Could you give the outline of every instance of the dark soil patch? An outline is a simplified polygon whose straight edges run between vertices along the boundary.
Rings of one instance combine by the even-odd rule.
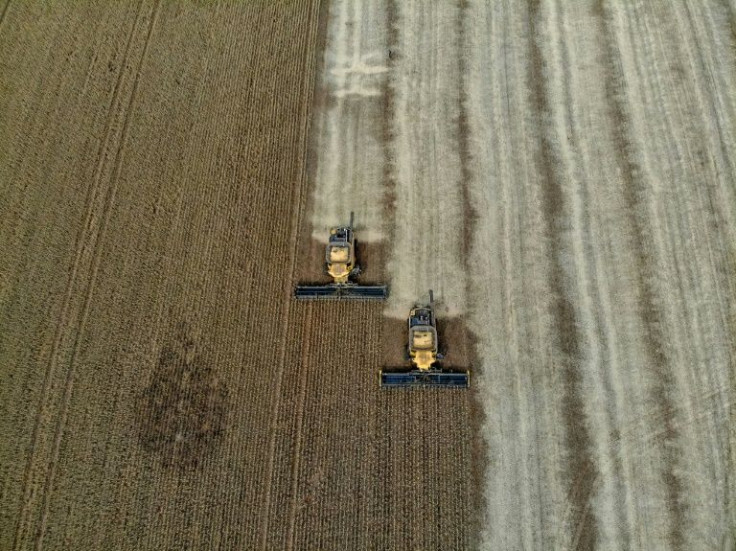
[[[161,350],[158,362],[149,385],[145,390],[140,401],[139,415],[140,421],[139,442],[146,451],[158,455],[165,466],[187,469],[198,467],[207,455],[211,453],[225,433],[227,421],[228,390],[216,373],[201,356],[196,341],[184,330]]]

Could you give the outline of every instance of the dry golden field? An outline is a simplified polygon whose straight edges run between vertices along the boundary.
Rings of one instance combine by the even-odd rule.
[[[733,549],[736,521],[736,1],[560,0],[427,2],[387,0],[200,1],[0,0],[0,427],[0,550],[99,549],[504,549]],[[449,366],[473,368],[471,391],[380,391],[377,368],[402,362],[407,309],[432,288],[438,301],[438,328]],[[345,222],[354,210],[363,282],[390,284],[387,303],[298,303],[290,298],[295,282],[323,280],[324,241],[330,226]]]
[[[382,394],[376,385],[386,331],[381,305],[296,304],[289,298],[293,283],[316,258],[309,254],[307,141],[325,9],[318,1],[201,3],[155,1],[70,3],[12,0],[0,7],[0,340],[0,549],[461,549],[472,545],[479,511],[479,447],[473,444],[473,406],[467,393]]]

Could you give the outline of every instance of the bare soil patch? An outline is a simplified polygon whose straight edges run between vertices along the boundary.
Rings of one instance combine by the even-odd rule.
[[[216,368],[209,365],[198,342],[187,330],[186,326],[182,324],[173,340],[162,349],[150,383],[142,394],[138,410],[140,415],[139,436],[141,444],[145,450],[159,455],[165,466],[186,469],[196,468],[211,454],[217,451],[219,445],[224,440],[227,427],[228,401],[229,393]]]

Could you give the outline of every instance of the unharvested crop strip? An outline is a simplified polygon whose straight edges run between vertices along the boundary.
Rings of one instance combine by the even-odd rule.
[[[138,62],[132,90],[123,121],[123,127],[116,153],[110,188],[102,212],[102,221],[93,248],[93,264],[86,291],[80,319],[77,329],[65,383],[64,396],[55,432],[52,457],[47,472],[43,501],[40,529],[36,541],[36,551],[42,550],[51,494],[53,487],[63,434],[72,393],[77,358],[80,350],[81,336],[85,330],[92,296],[94,292],[100,263],[103,242],[120,178],[120,174],[130,125],[130,116],[133,111],[139,85],[141,70],[144,64],[160,9],[161,0],[157,0],[152,12],[142,52]]]
[[[310,120],[308,116],[313,94],[312,68],[317,60],[306,57],[302,74],[307,76],[303,78],[300,93],[302,98],[300,140],[297,155],[299,166],[293,193],[293,207],[289,233],[291,246],[287,275],[284,279],[283,297],[290,297],[292,290],[292,283],[295,272],[298,248],[298,233],[301,227],[301,219],[306,201],[307,188],[304,184],[307,174],[307,168],[305,157],[309,149],[308,142]],[[274,396],[274,403],[271,416],[272,420],[267,469],[265,478],[266,490],[263,506],[263,517],[260,536],[260,548],[265,551],[268,544],[268,534],[272,486],[275,467],[275,452],[278,429],[277,422],[280,409],[288,338],[291,300],[287,300],[284,307],[284,318]],[[320,13],[320,0],[315,0],[308,18],[308,31],[305,43],[310,44],[316,40],[317,21]]]
[[[98,150],[95,174],[87,192],[85,202],[87,206],[85,220],[81,226],[76,238],[74,262],[71,267],[62,305],[61,313],[56,326],[53,343],[45,372],[42,394],[32,434],[31,456],[27,462],[23,478],[24,495],[22,507],[14,538],[13,548],[17,550],[22,543],[22,533],[30,505],[32,489],[30,478],[38,446],[40,427],[52,380],[59,358],[59,349],[69,323],[67,319],[71,306],[73,291],[77,282],[77,274],[85,246],[91,237],[89,233],[91,229],[95,202],[94,198],[100,185],[105,152],[113,134],[111,127],[117,109],[120,87],[125,71],[125,67],[140,17],[144,0],[140,0],[136,12],[136,16],[130,31],[123,56],[123,60],[113,92],[103,139]],[[7,0],[6,9],[10,2]]]

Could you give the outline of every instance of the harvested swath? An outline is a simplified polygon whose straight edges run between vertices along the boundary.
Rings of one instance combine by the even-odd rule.
[[[459,124],[460,113],[459,68],[460,47],[457,31],[461,9],[452,3],[429,6],[399,2],[394,4],[392,44],[388,46],[395,54],[388,77],[391,103],[389,142],[392,194],[391,209],[396,230],[392,233],[391,250],[388,267],[391,277],[392,292],[385,312],[388,317],[403,318],[413,303],[433,288],[438,299],[440,311],[447,316],[463,315],[466,308],[463,264],[464,204],[463,176]]]
[[[478,354],[484,361],[481,394],[486,403],[490,463],[487,479],[489,511],[484,539],[490,547],[533,547],[538,538],[562,548],[587,548],[594,536],[600,546],[696,548],[721,545],[726,535],[733,483],[728,473],[731,438],[721,427],[730,414],[733,339],[726,329],[734,299],[729,236],[733,230],[732,187],[724,182],[732,161],[722,145],[731,141],[732,101],[725,99],[733,70],[722,63],[723,50],[712,46],[724,41],[721,7],[704,11],[686,3],[674,12],[652,7],[539,2],[528,16],[502,6],[470,5],[469,30],[485,18],[491,33],[467,32],[470,74],[471,194],[489,214],[478,219],[469,292],[470,304],[483,305],[469,315],[469,325],[478,336]],[[573,363],[558,355],[556,335],[566,317],[577,336]],[[555,444],[566,437],[547,421],[560,413],[575,415],[567,423],[568,442],[562,450]],[[576,425],[588,433],[587,443],[578,447],[569,436]],[[547,317],[548,305],[564,300],[566,316]],[[539,66],[528,80],[523,73],[528,62]],[[576,408],[564,399],[571,382]],[[552,211],[553,224],[544,224],[543,210]],[[540,194],[556,178],[555,193]],[[549,262],[542,254],[550,249],[556,253]],[[568,470],[561,478],[553,465]],[[547,284],[556,290],[550,302]],[[544,158],[552,176],[544,175]]]
[[[324,57],[317,91],[318,109],[315,114],[312,142],[315,159],[312,182],[311,234],[314,239],[325,240],[330,227],[346,223],[350,212],[355,211],[357,224],[364,242],[380,241],[385,235],[383,212],[383,180],[387,159],[383,142],[384,96],[389,57],[386,41],[388,24],[383,0],[369,0],[358,4],[339,2],[331,3],[329,8]]]

